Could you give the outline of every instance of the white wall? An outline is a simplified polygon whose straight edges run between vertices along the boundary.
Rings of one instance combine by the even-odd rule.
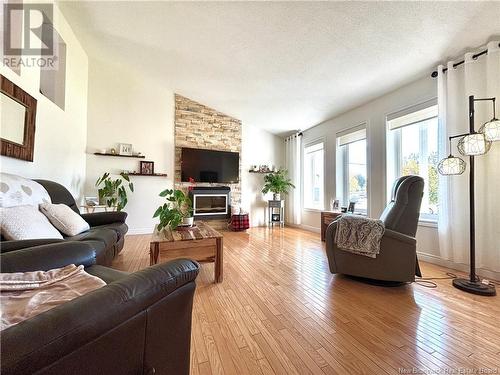
[[[130,228],[129,233],[150,233],[156,222],[152,215],[156,209],[163,201],[158,195],[160,191],[173,187],[174,169],[174,113],[175,107],[173,90],[160,86],[156,82],[134,72],[96,60],[91,60],[89,70],[88,134],[86,195],[97,196],[97,190],[94,186],[96,179],[106,171],[117,173],[123,170],[138,170],[140,159],[98,156],[92,154],[100,149],[114,147],[120,142],[133,144],[134,149],[146,155],[146,160],[155,161],[155,172],[167,173],[168,177],[151,177],[131,176],[135,187],[135,192],[129,195],[129,202],[125,210],[129,213],[127,221]],[[262,175],[247,173],[251,164],[268,163],[282,165],[283,148],[282,139],[262,130],[243,124],[242,135],[242,207],[250,212],[252,225],[264,225],[264,202],[260,190],[262,186]]]
[[[254,165],[268,164],[280,167],[284,167],[284,139],[274,135],[261,129],[243,124],[242,133],[242,152],[241,156],[242,160],[242,182],[241,186],[242,192],[242,209],[249,211],[251,226],[261,226],[267,224],[266,215],[267,199],[271,199],[271,194],[264,196],[261,191],[263,184],[263,174],[253,173],[249,173],[250,167]]]
[[[93,183],[105,172],[118,173],[124,170],[138,171],[140,160],[154,161],[155,172],[168,174],[168,177],[155,177],[131,176],[136,191],[129,195],[129,202],[125,210],[130,214],[127,220],[131,233],[150,233],[156,221],[152,219],[153,213],[163,200],[158,195],[162,190],[173,187],[174,165],[174,92],[159,85],[143,76],[116,66],[96,60],[91,60],[89,70],[88,134],[87,177],[85,188],[86,195],[97,196],[97,190]],[[142,152],[146,157],[145,159],[99,156],[92,154],[104,148],[117,147],[117,143],[131,143],[136,151]]]
[[[0,64],[0,73],[16,84],[37,100],[36,124],[34,154],[34,162],[29,162],[2,156],[0,158],[0,168],[2,172],[17,174],[29,178],[42,178],[56,181],[67,187],[75,197],[80,198],[85,177],[85,169],[86,159],[85,150],[87,139],[86,129],[87,125],[87,104],[88,58],[66,21],[55,5],[54,8],[54,26],[67,45],[66,70],[66,103],[64,111],[39,92],[40,74],[39,68],[22,68],[20,76]]]
[[[336,180],[335,176],[336,154],[336,133],[340,131],[363,123],[367,123],[368,152],[368,203],[369,217],[379,217],[387,203],[386,174],[386,115],[409,106],[428,100],[437,96],[436,82],[429,77],[424,77],[366,104],[320,124],[305,131],[303,137],[303,144],[305,145],[319,138],[324,138],[326,147],[325,156],[325,209],[331,198],[335,198]],[[426,226],[419,226],[417,234],[417,251],[424,253],[439,256],[437,228]],[[303,227],[319,229],[320,225],[320,211],[307,210],[303,209],[302,221]]]

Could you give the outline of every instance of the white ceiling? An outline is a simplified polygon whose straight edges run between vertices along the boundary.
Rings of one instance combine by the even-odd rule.
[[[263,128],[276,134],[282,134],[295,129],[305,129],[357,106],[431,72],[437,63],[458,55],[467,48],[480,46],[493,36],[500,35],[500,2],[214,2],[100,2],[58,2],[69,23],[91,58],[111,61],[147,75],[174,91],[240,119],[245,123]]]

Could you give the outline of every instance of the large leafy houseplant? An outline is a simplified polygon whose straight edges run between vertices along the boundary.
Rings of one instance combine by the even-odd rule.
[[[264,180],[265,183],[261,193],[267,194],[269,192],[273,192],[273,199],[278,200],[280,199],[280,194],[287,194],[291,188],[295,188],[291,181],[288,177],[288,171],[285,169],[280,169],[276,172],[272,172],[265,175]]]
[[[166,189],[159,194],[160,197],[166,198],[166,202],[162,205],[158,207],[153,216],[153,218],[159,217],[159,223],[156,229],[161,230],[166,227],[170,227],[173,231],[183,222],[184,218],[191,217],[193,211],[192,207],[192,203],[189,197],[184,192],[180,190]]]
[[[105,204],[109,207],[113,207],[116,206],[117,211],[121,211],[125,207],[128,202],[127,191],[127,186],[131,193],[134,191],[134,186],[127,173],[119,173],[120,178],[112,179],[109,172],[106,172],[96,181],[95,186],[98,188],[99,202]]]

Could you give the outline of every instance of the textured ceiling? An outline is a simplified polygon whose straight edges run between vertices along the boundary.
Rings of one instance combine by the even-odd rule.
[[[432,71],[437,63],[458,55],[468,48],[480,46],[493,36],[500,36],[500,2],[216,2],[57,2],[91,59],[107,60],[149,76],[157,82],[174,91],[240,119],[245,123],[263,128],[278,135],[296,129],[305,129],[366,102]]]

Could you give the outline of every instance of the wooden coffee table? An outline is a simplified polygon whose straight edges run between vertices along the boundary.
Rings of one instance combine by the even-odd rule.
[[[188,229],[172,230],[166,228],[159,231],[155,227],[150,244],[150,265],[174,259],[183,258],[187,258],[195,260],[201,263],[206,262],[214,262],[215,274],[215,283],[223,282],[223,235],[218,232],[202,221],[197,221],[194,227]]]

